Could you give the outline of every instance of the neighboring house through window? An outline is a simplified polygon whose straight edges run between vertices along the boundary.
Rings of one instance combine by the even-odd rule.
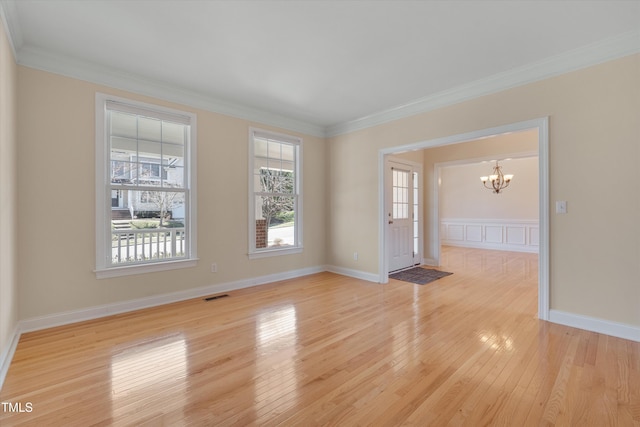
[[[170,269],[195,265],[196,256],[195,185],[195,115],[189,113],[112,97],[102,94],[96,94],[96,273],[99,278]]]
[[[250,154],[249,169],[250,174],[249,207],[249,254],[250,258],[302,252],[302,187],[301,160],[302,140],[296,137],[250,128],[249,150]]]

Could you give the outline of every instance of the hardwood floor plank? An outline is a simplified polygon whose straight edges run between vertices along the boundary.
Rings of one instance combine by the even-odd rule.
[[[537,320],[537,256],[532,254],[443,247],[441,269],[455,274],[423,286],[394,280],[382,286],[328,272],[227,293],[228,297],[207,302],[195,299],[22,335],[0,395],[2,402],[32,403],[32,412],[0,412],[0,426],[59,426],[116,425],[157,426],[402,425],[439,426],[518,425],[640,426],[640,344]]]
[[[533,360],[531,352],[536,348],[534,343],[530,343],[528,347],[524,349],[499,347],[493,350],[496,354],[500,351],[512,353],[505,355],[500,355],[503,363],[508,359],[508,363],[493,383],[486,381],[479,382],[476,387],[465,386],[456,393],[455,400],[450,403],[450,408],[448,412],[441,412],[432,425],[439,425],[449,423],[459,425],[473,417],[474,408],[479,407],[482,400],[497,403],[504,399],[503,405],[507,404],[509,399],[520,395],[511,392],[520,382],[522,378],[527,372],[527,364]],[[517,342],[520,334],[528,335],[535,329],[530,321],[530,325],[522,324],[514,324],[519,333],[511,336],[510,340]],[[498,425],[510,419],[500,421],[500,415],[505,413],[508,418],[509,411],[501,411],[497,417]],[[469,383],[479,376],[474,373],[470,373],[468,380]],[[510,391],[505,395],[504,390]],[[491,398],[488,393],[491,393]]]

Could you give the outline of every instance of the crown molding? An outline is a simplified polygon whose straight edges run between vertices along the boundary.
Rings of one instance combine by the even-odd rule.
[[[549,78],[640,52],[640,30],[635,30],[576,49],[533,63],[503,72],[472,82],[366,116],[361,118],[327,127],[326,132],[327,137],[336,136],[375,126],[476,98]]]
[[[18,52],[18,64],[28,67],[115,88],[180,104],[255,122],[309,135],[321,137],[325,137],[325,128],[323,127],[277,114],[225,101],[193,91],[180,88],[172,84],[147,78],[143,76],[104,66],[75,58],[60,55],[56,55],[41,49],[30,47],[23,47]]]
[[[14,58],[17,60],[17,47],[22,44],[22,33],[18,25],[13,23],[18,23],[17,14],[14,3],[6,0],[0,0],[0,19],[5,29],[6,34],[13,53]]]
[[[350,121],[336,124],[327,127],[295,119],[278,114],[221,100],[195,91],[183,89],[162,81],[151,80],[142,76],[74,58],[61,56],[39,49],[23,46],[23,37],[19,26],[14,1],[0,0],[0,16],[7,29],[7,33],[17,64],[123,90],[173,102],[262,124],[318,137],[332,137],[368,128],[516,87],[542,80],[640,52],[640,30],[635,30],[533,63],[503,72]]]

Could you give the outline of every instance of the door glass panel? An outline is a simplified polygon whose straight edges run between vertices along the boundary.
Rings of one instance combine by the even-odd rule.
[[[409,172],[403,170],[393,169],[392,173],[393,175],[393,192],[392,190],[393,198],[392,202],[393,208],[393,219],[408,219],[410,210],[409,207]]]

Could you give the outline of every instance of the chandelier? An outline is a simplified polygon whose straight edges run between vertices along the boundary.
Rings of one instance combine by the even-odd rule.
[[[502,168],[496,160],[496,164],[493,169],[493,173],[489,176],[484,176],[480,177],[481,180],[486,188],[493,190],[493,193],[498,194],[505,188],[508,187],[514,174],[503,175]]]

